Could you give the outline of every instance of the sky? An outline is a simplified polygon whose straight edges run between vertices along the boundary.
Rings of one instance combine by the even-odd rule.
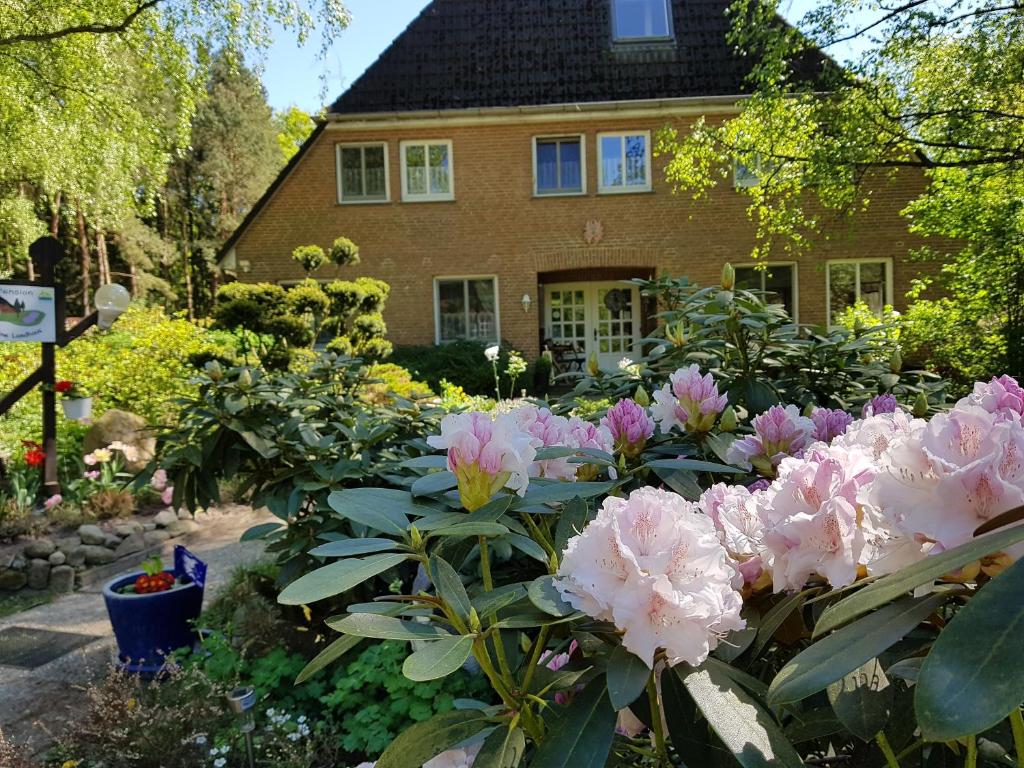
[[[430,0],[345,0],[352,17],[351,25],[343,32],[324,59],[319,58],[319,41],[315,35],[300,49],[294,35],[278,27],[275,31],[275,41],[263,60],[261,74],[271,106],[279,111],[294,105],[314,114],[325,102],[329,104],[344,92],[428,4]],[[788,0],[781,5],[784,15],[792,21],[797,19],[814,5],[813,0]]]

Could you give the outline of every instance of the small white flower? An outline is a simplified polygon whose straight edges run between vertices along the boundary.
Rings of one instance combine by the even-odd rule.
[[[268,718],[272,718],[274,717],[276,713],[276,709],[272,708],[268,708],[265,713]]]
[[[215,760],[213,764],[215,768],[222,768],[226,765],[227,761],[225,757],[220,757]]]
[[[205,734],[196,735],[194,740],[197,745],[205,745],[207,742],[207,738]]]
[[[209,755],[215,757],[219,754],[219,750],[216,746],[210,750]]]
[[[304,715],[302,715],[297,718],[297,723],[301,724],[306,722],[308,718]]]
[[[294,742],[298,741],[302,736],[298,731],[288,734],[288,739]]]
[[[500,351],[500,347],[496,345],[485,348],[485,355],[486,359],[490,362],[494,362],[498,360]]]

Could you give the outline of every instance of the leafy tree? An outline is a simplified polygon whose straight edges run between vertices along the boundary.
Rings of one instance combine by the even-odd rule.
[[[964,335],[995,326],[1004,340],[1005,358],[988,360],[987,367],[1003,364],[1019,375],[1024,372],[1024,174],[1024,115],[1019,108],[1024,92],[1019,65],[1024,56],[1024,14],[1020,5],[999,0],[955,0],[941,5],[917,0],[882,6],[861,0],[823,0],[794,27],[779,24],[777,0],[736,0],[730,10],[733,17],[732,41],[755,63],[750,79],[751,96],[742,103],[740,114],[720,121],[699,120],[685,133],[669,128],[660,136],[659,151],[669,154],[668,179],[699,197],[726,177],[734,159],[759,172],[760,184],[744,191],[750,197],[749,213],[760,235],[753,256],[808,248],[823,218],[820,206],[846,216],[869,207],[874,189],[898,174],[921,173],[931,183],[904,211],[912,230],[934,241],[916,255],[950,261],[941,280],[956,302],[970,302],[973,311],[947,343],[961,343]],[[818,52],[846,55],[841,68]]]
[[[277,131],[277,140],[285,163],[289,161],[296,153],[315,128],[315,123],[308,113],[295,106],[292,106],[285,110],[274,114],[274,124]]]

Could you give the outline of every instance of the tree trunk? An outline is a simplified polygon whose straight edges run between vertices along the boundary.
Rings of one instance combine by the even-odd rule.
[[[50,235],[56,238],[58,236],[60,221],[60,210],[62,195],[61,190],[58,190],[55,195],[52,210],[52,215],[50,229]]]
[[[88,314],[90,305],[91,291],[91,258],[89,248],[89,244],[85,221],[80,202],[76,201],[77,228],[80,252],[80,258],[82,281],[83,315]]]
[[[134,263],[129,263],[130,291],[132,298],[139,298],[139,288],[137,268]]]
[[[186,296],[187,316],[190,321],[195,319],[194,299],[193,295],[191,258],[192,252],[193,219],[192,214],[191,178],[190,173],[186,170],[184,180],[185,215],[182,222],[183,234],[182,242],[184,262],[184,277]]]
[[[99,271],[99,281],[101,286],[110,282],[111,280],[105,236],[103,230],[96,230],[96,242]]]

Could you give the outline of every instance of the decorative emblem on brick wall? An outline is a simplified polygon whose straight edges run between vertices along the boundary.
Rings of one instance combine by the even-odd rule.
[[[587,245],[593,246],[598,244],[602,241],[604,234],[604,228],[602,223],[596,219],[591,219],[585,223],[583,238]]]

